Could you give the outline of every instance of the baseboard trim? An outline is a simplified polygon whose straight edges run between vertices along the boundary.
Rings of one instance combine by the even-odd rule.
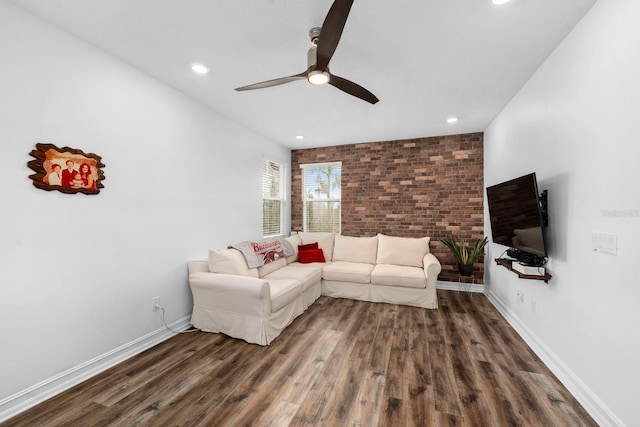
[[[547,366],[556,376],[560,381],[572,394],[599,425],[603,427],[617,427],[625,425],[580,379],[557,355],[521,322],[518,316],[511,311],[501,298],[489,291],[485,293],[489,300],[500,313]]]
[[[128,359],[176,335],[177,334],[163,327],[95,358],[81,364],[8,397],[0,400],[0,422],[5,421],[34,406]],[[186,316],[168,325],[174,330],[181,331],[190,327],[190,316]]]
[[[456,282],[444,281],[437,281],[436,289],[458,291],[480,293],[484,293],[485,289],[485,286],[481,284],[476,284]]]

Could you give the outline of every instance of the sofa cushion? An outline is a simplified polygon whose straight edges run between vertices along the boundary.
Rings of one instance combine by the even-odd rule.
[[[324,267],[322,276],[324,280],[347,282],[367,284],[371,282],[371,274],[374,268],[373,264],[355,262],[335,261],[325,267]]]
[[[322,273],[323,269],[321,265],[304,264],[294,263],[273,272],[262,278],[271,282],[271,280],[292,279],[296,280],[302,283],[303,292],[304,291],[321,281]]]
[[[307,244],[311,243],[318,242],[319,248],[323,249],[324,256],[326,261],[332,261],[335,233],[321,233],[301,232],[297,233],[301,237],[302,244]]]
[[[376,264],[386,264],[406,266],[423,267],[423,256],[429,252],[429,237],[419,238],[413,238],[386,236],[382,234],[378,234],[378,243],[377,260]]]
[[[418,288],[426,288],[427,284],[427,280],[423,268],[407,266],[384,264],[377,264],[371,274],[371,283],[375,285],[403,287]]]
[[[294,249],[295,254],[286,258],[288,264],[296,261],[298,261],[298,245],[302,244],[301,243],[301,240],[298,234],[293,234],[290,236],[285,238],[285,240],[289,241]]]
[[[360,263],[376,264],[376,260],[378,241],[377,236],[371,237],[353,237],[340,235],[336,235],[335,240],[333,254],[333,261],[342,261]]]
[[[271,295],[271,309],[272,313],[280,309],[293,301],[297,298],[301,298],[302,292],[302,286],[299,281],[292,279],[270,279],[269,282]]]
[[[249,268],[244,257],[241,252],[235,249],[210,249],[208,257],[209,271],[213,273],[229,274],[245,276],[258,278],[259,277],[257,268]]]
[[[258,274],[260,278],[261,278],[276,270],[277,270],[287,265],[287,260],[284,258],[279,258],[277,259],[257,268]]]

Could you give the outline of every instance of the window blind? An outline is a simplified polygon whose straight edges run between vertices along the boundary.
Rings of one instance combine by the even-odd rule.
[[[282,218],[284,197],[283,196],[283,175],[281,165],[272,161],[267,160],[263,160],[262,165],[262,188],[263,210],[263,236],[269,236],[280,235],[282,232]]]

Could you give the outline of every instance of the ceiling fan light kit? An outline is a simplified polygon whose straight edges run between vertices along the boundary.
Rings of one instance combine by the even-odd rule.
[[[329,73],[325,71],[315,70],[313,70],[308,73],[307,79],[311,84],[316,85],[323,85],[329,82],[330,78]]]
[[[309,50],[307,56],[308,68],[301,73],[285,77],[265,81],[236,88],[236,92],[264,88],[283,84],[302,79],[307,79],[310,84],[317,85],[329,84],[348,94],[373,104],[379,101],[375,95],[363,87],[353,82],[331,73],[328,66],[331,59],[336,49],[341,36],[354,0],[335,0],[324,20],[322,27],[314,27],[308,32],[312,46]]]

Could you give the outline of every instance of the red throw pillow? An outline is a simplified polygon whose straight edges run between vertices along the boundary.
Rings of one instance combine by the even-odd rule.
[[[308,244],[298,245],[298,250],[300,251],[310,249],[319,249],[318,242],[314,242]]]
[[[324,255],[322,249],[308,249],[299,251],[299,259],[300,263],[304,263],[323,262],[324,264],[325,260]]]

